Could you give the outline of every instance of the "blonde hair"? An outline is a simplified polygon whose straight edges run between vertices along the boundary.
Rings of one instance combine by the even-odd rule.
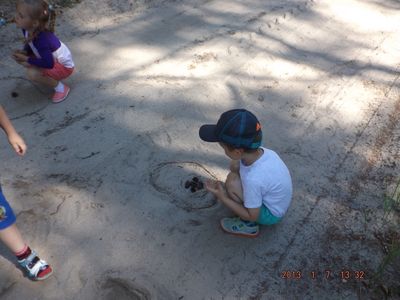
[[[16,4],[26,4],[29,8],[28,12],[31,19],[39,22],[38,26],[35,30],[32,35],[31,40],[35,38],[40,32],[45,31],[49,31],[54,32],[56,13],[53,7],[47,1],[41,0],[18,0]]]

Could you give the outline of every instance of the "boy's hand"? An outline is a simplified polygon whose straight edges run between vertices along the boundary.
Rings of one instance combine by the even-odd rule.
[[[8,136],[8,138],[9,142],[14,149],[17,154],[21,156],[23,156],[26,152],[27,147],[22,137],[17,133],[13,133]]]
[[[221,182],[216,180],[207,180],[205,183],[205,187],[207,191],[211,192],[213,195],[219,199],[224,198],[222,197],[226,196],[226,191]]]

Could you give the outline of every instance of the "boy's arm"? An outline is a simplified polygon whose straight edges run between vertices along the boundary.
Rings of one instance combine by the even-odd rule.
[[[238,160],[231,160],[230,165],[230,171],[235,173],[239,173],[240,165],[240,161]]]
[[[241,204],[232,199],[227,195],[226,191],[221,182],[217,181],[207,181],[205,184],[206,189],[215,195],[217,199],[223,203],[242,219],[250,221],[257,221],[260,212],[260,208],[246,208]]]
[[[26,145],[23,139],[22,138],[16,131],[4,110],[0,105],[0,126],[4,131],[6,134],[8,138],[9,142],[16,152],[16,153],[20,155],[24,155],[26,151]]]

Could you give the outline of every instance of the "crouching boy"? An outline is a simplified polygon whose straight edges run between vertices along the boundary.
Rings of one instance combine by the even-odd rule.
[[[220,223],[223,230],[229,233],[242,236],[255,237],[259,235],[259,225],[272,225],[281,221],[291,202],[292,196],[292,183],[290,174],[288,169],[277,153],[269,149],[261,147],[262,137],[261,125],[255,115],[244,109],[235,109],[222,113],[216,125],[202,125],[199,131],[200,138],[207,142],[217,142],[224,150],[226,155],[231,159],[230,170],[224,186],[220,181],[207,180],[204,187],[210,192],[221,202],[235,213],[239,217],[223,218]]]

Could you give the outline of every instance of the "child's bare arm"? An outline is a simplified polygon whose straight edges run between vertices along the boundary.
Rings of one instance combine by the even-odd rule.
[[[205,182],[205,186],[208,191],[214,194],[215,197],[229,208],[236,214],[244,220],[255,221],[258,219],[260,208],[252,208],[252,209],[244,207],[243,204],[237,202],[229,197],[226,191],[221,182],[209,180]]]
[[[27,62],[28,58],[28,56],[22,51],[15,51],[12,56],[17,62]]]
[[[26,151],[27,148],[25,143],[21,136],[18,134],[12,124],[3,108],[0,105],[0,126],[4,131],[6,134],[8,138],[9,142],[16,152],[16,153],[20,155],[24,155]]]
[[[26,67],[28,67],[31,65],[28,62],[28,57],[26,52],[25,51],[17,50],[15,50],[12,56],[13,58],[17,63]]]
[[[4,130],[7,135],[7,136],[15,132],[16,132],[7,115],[3,108],[0,105],[0,127]]]
[[[230,165],[230,171],[235,173],[239,173],[240,163],[240,161],[238,160],[231,160]]]

